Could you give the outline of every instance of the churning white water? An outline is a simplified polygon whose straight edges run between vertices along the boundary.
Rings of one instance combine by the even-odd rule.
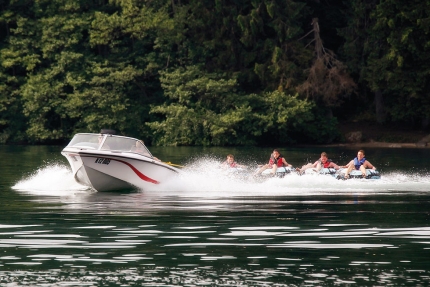
[[[88,188],[79,184],[74,180],[71,169],[63,164],[49,164],[39,168],[29,175],[25,176],[12,187],[13,189],[29,192],[35,194],[51,195],[56,196],[69,194],[67,193],[85,192],[89,190]]]
[[[367,194],[375,193],[380,194],[384,193],[411,192],[430,192],[430,175],[426,172],[391,171],[387,173],[381,172],[381,179],[361,179],[339,180],[329,175],[300,175],[293,173],[281,178],[276,177],[263,179],[252,177],[253,168],[237,173],[227,169],[220,168],[219,162],[212,159],[203,159],[183,167],[181,174],[176,178],[172,178],[157,185],[151,190],[139,191],[137,188],[137,192],[147,192],[152,194],[199,197],[273,196],[280,196],[299,195],[303,196],[312,195],[360,193]],[[24,177],[12,187],[15,189],[36,194],[59,196],[79,192],[94,192],[91,190],[75,182],[70,168],[64,164],[54,163],[39,168],[31,174]]]

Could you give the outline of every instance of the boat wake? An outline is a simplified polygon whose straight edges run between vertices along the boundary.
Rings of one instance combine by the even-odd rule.
[[[204,160],[186,166],[180,176],[162,184],[154,185],[154,189],[143,192],[160,196],[211,197],[271,196],[300,196],[346,194],[350,193],[357,194],[392,194],[408,192],[426,193],[430,191],[430,178],[427,172],[406,173],[402,171],[381,172],[381,180],[362,179],[338,180],[329,175],[300,175],[293,173],[281,178],[274,177],[263,180],[252,177],[252,169],[239,173],[231,172],[231,170],[220,168],[218,162],[210,160]],[[94,191],[75,182],[70,168],[62,164],[50,164],[40,168],[33,173],[17,182],[12,188],[19,191],[37,195],[61,196],[79,193],[90,193]]]
[[[375,193],[412,192],[430,192],[430,181],[427,176],[413,175],[408,175],[401,173],[394,172],[384,175],[380,180],[353,179],[347,180],[338,180],[329,175],[307,175],[301,176],[294,174],[285,176],[284,178],[270,178],[263,182],[248,180],[244,180],[240,176],[237,180],[233,177],[213,174],[199,175],[201,174],[184,174],[180,180],[187,182],[185,191],[189,193],[194,192],[199,195],[206,196],[272,196],[295,195],[301,195],[359,193]]]
[[[12,188],[19,191],[31,193],[31,194],[59,196],[72,194],[78,192],[88,192],[88,188],[77,183],[74,179],[70,168],[62,164],[48,164],[48,165],[40,168],[31,174],[18,181]]]
[[[359,179],[339,180],[330,175],[319,175],[313,174],[299,175],[295,173],[289,174],[282,178],[275,177],[263,179],[253,177],[253,168],[243,172],[233,172],[228,169],[219,168],[219,161],[209,160],[202,160],[186,167],[180,178],[172,181],[167,184],[160,186],[163,193],[176,193],[182,191],[176,195],[183,196],[221,197],[244,196],[298,196],[345,194],[382,194],[386,193],[391,194],[408,192],[430,192],[430,178],[427,171],[423,172],[406,173],[403,171],[382,172],[381,179]]]

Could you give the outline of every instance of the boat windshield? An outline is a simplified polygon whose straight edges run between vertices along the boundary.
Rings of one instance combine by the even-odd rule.
[[[117,151],[128,152],[132,152],[144,155],[144,156],[153,157],[152,155],[143,143],[144,142],[131,138],[111,136],[107,136],[105,141],[101,149],[104,150],[108,149]]]
[[[132,138],[124,137],[120,136],[97,134],[76,134],[68,145],[68,147],[73,147],[89,149],[111,150],[113,151],[130,152],[137,153],[149,157],[153,157],[152,155],[142,141]]]
[[[76,134],[67,146],[70,147],[74,147],[92,149],[98,149],[98,148],[100,144],[99,139],[99,135],[95,134]],[[103,138],[104,137],[100,138],[103,139]]]

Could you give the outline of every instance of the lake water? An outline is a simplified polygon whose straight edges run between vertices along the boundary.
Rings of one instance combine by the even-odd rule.
[[[157,190],[103,193],[89,190],[74,182],[67,162],[60,154],[61,146],[0,146],[0,271],[0,286],[426,286],[430,285],[430,180],[429,173],[430,149],[366,149],[366,157],[382,172],[381,180],[337,180],[329,176],[305,176],[291,175],[262,182],[236,179],[226,175],[217,168],[217,162],[222,161],[228,153],[233,153],[239,163],[253,165],[267,162],[272,148],[247,148],[155,147],[151,149],[155,156],[186,167],[183,174]],[[326,151],[335,162],[343,165],[356,155],[357,149],[337,148],[280,148],[286,159],[296,167],[317,159],[321,151]]]

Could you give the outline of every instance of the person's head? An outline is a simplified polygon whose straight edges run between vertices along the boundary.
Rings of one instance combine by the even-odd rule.
[[[273,153],[274,158],[278,158],[281,154],[280,153],[277,149],[274,149],[272,155]]]
[[[232,154],[228,154],[230,155],[227,155],[227,162],[229,163],[233,163],[234,161],[234,156]]]
[[[364,150],[359,150],[357,154],[357,157],[359,160],[365,157],[365,153]]]
[[[321,154],[321,158],[320,158],[322,163],[323,163],[327,162],[328,158],[328,156],[326,152],[322,152]]]

